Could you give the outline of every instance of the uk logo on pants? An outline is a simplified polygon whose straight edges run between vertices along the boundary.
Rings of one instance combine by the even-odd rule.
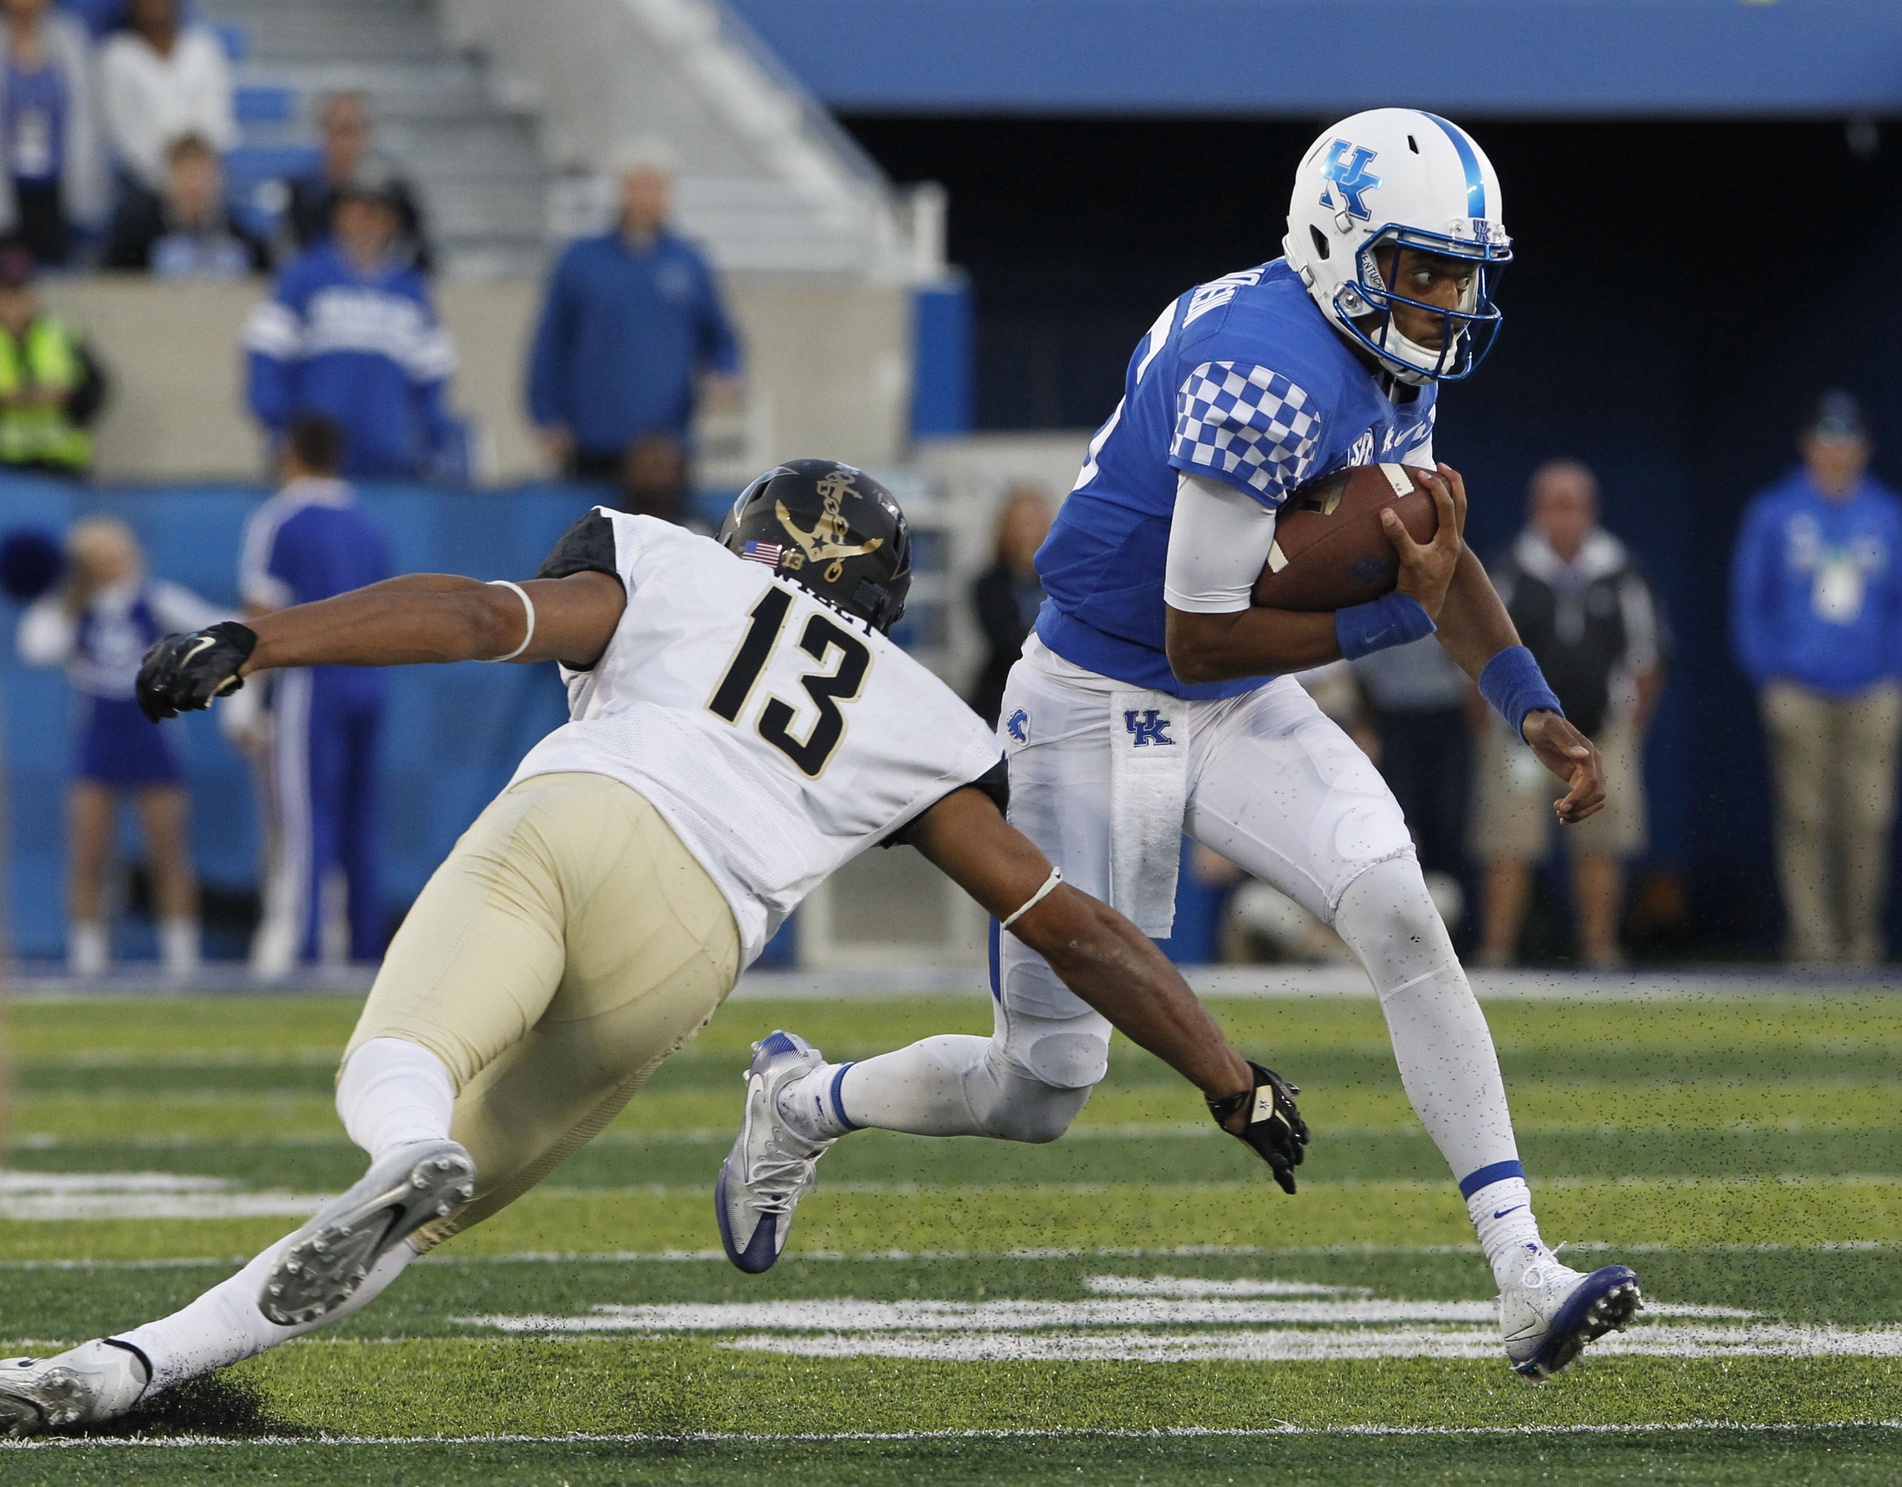
[[[1124,710],[1125,729],[1134,737],[1132,747],[1143,747],[1151,745],[1173,746],[1178,742],[1168,735],[1167,729],[1171,726],[1171,719],[1160,716],[1159,709],[1152,708],[1141,710]]]

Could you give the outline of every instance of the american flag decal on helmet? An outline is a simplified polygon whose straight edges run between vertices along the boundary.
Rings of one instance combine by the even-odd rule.
[[[744,560],[753,561],[771,567],[777,567],[783,550],[782,545],[777,543],[749,540],[743,544],[740,555]]]

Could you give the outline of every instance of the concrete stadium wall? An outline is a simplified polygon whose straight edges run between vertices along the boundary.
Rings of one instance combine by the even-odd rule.
[[[748,407],[739,414],[707,418],[703,483],[736,484],[739,471],[780,458],[819,453],[861,464],[889,464],[906,446],[912,371],[912,293],[903,287],[803,276],[732,275],[726,285],[749,359]],[[264,469],[264,444],[244,405],[240,337],[246,315],[267,288],[262,281],[227,284],[172,284],[139,277],[103,275],[47,282],[47,302],[86,330],[112,381],[112,395],[98,426],[96,475],[103,480],[256,480]],[[517,281],[445,285],[437,292],[440,311],[455,340],[459,363],[452,401],[481,431],[485,480],[516,481],[549,473],[521,398],[527,343],[540,302],[540,283]]]

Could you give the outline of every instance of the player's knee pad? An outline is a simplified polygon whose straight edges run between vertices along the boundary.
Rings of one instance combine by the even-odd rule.
[[[1101,1081],[1107,1073],[1111,1029],[1108,1021],[1092,1011],[1069,1017],[1047,1017],[1030,1014],[1012,1008],[1002,1013],[992,1047],[1008,1063],[1040,1083],[1064,1089],[1085,1089]]]
[[[1048,1084],[1018,1068],[993,1042],[981,1066],[966,1085],[973,1110],[989,1136],[1031,1143],[1048,1143],[1062,1137],[1087,1101],[1091,1086],[1065,1087]]]
[[[1350,883],[1337,904],[1333,927],[1359,958],[1381,997],[1458,963],[1448,932],[1433,902],[1415,856],[1409,853],[1373,864]]]
[[[992,1135],[1026,1142],[1050,1142],[1062,1136],[1086,1102],[1091,1088],[1107,1074],[1109,1024],[1097,1014],[1050,1019],[1011,1009],[1000,1014],[998,1029],[970,1083],[974,1110]]]

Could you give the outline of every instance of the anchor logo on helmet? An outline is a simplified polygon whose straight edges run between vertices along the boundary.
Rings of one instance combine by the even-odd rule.
[[[781,525],[793,539],[803,556],[800,562],[829,563],[823,576],[827,582],[838,582],[843,575],[843,560],[876,552],[883,544],[883,538],[874,538],[854,546],[842,541],[849,534],[849,525],[841,510],[842,496],[853,491],[858,472],[838,467],[818,482],[815,487],[823,503],[822,513],[810,531],[803,530],[794,522],[783,501],[775,501],[776,515]],[[786,561],[784,566],[797,567],[798,563]]]

